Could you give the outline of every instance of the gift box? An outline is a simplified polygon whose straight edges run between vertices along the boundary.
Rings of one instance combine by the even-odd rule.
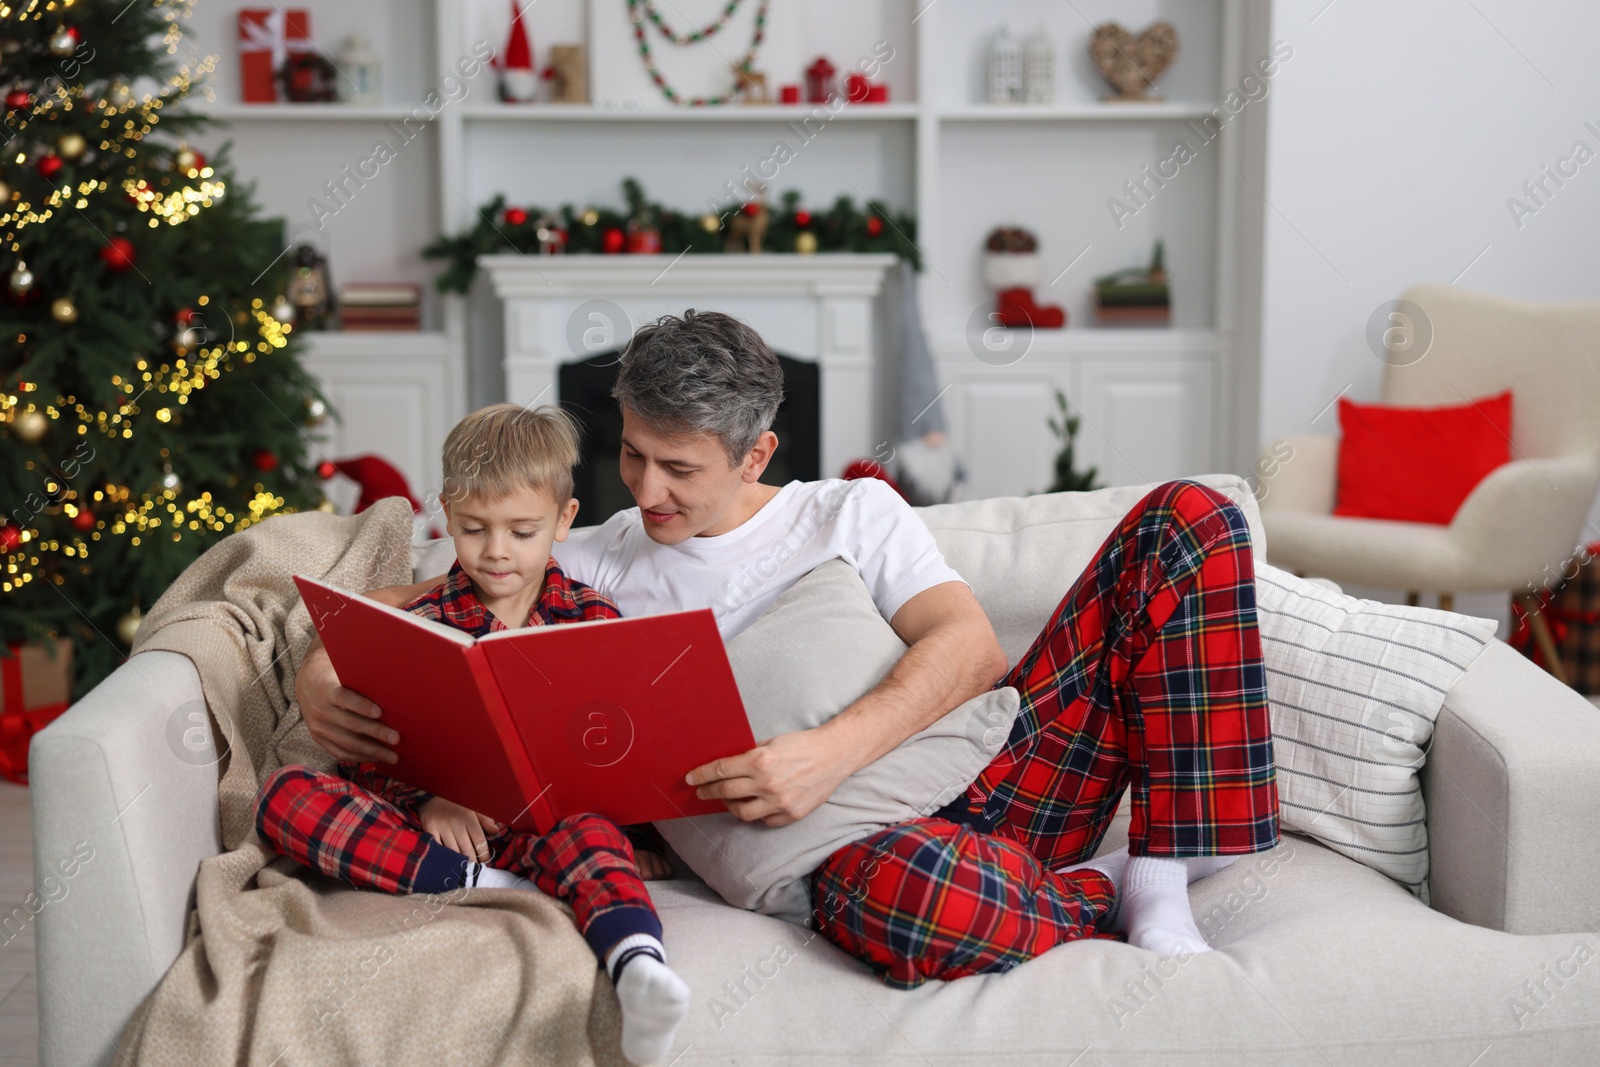
[[[243,8],[238,13],[239,46],[241,77],[241,99],[248,103],[272,103],[279,99],[276,75],[291,53],[311,51],[309,12],[303,9],[257,9]]]
[[[71,642],[64,637],[47,642],[39,641],[8,645],[0,662],[0,776],[17,783],[26,784],[28,747],[31,736],[62,713],[69,704],[71,689]]]

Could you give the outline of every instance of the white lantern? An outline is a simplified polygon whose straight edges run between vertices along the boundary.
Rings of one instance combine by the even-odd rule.
[[[1029,38],[1024,51],[1023,66],[1023,99],[1031,104],[1053,104],[1056,98],[1055,81],[1055,47],[1045,28],[1041,25]]]
[[[991,40],[987,62],[988,102],[992,104],[1004,104],[1020,101],[1022,93],[1022,61],[1021,48],[1006,26],[1002,25],[996,31]]]
[[[366,37],[358,34],[348,38],[339,57],[339,66],[342,76],[339,80],[339,94],[341,101],[354,104],[373,105],[382,103],[379,57]]]

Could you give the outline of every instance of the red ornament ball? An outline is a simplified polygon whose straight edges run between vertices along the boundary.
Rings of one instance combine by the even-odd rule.
[[[73,517],[71,521],[74,528],[82,532],[92,531],[95,527],[97,521],[95,515],[87,509],[80,509]]]
[[[316,470],[317,475],[320,479],[325,481],[331,479],[337,474],[338,470],[335,464],[329,460],[324,460],[317,465]]]
[[[812,217],[809,211],[800,210],[795,213],[795,222],[798,227],[804,228],[809,226],[812,221]]]
[[[741,213],[748,217],[755,217],[759,212],[760,206],[753,201],[744,203],[741,208]]]
[[[37,165],[38,173],[46,179],[53,179],[63,168],[64,162],[60,156],[54,153],[48,153],[39,159]]]
[[[0,526],[0,552],[12,553],[21,543],[21,529],[13,523],[8,522]]]
[[[175,315],[175,321],[181,326],[189,326],[196,314],[194,308],[182,308]]]
[[[609,227],[602,234],[602,248],[605,253],[610,254],[620,253],[624,249],[625,237],[622,229],[615,227]]]
[[[269,472],[277,468],[280,460],[270,451],[263,448],[256,451],[252,457],[252,464],[256,470],[263,472]]]
[[[503,218],[505,223],[512,226],[520,226],[527,223],[529,216],[527,211],[520,207],[510,207],[504,210]]]
[[[868,216],[866,223],[866,230],[868,235],[872,237],[877,237],[882,234],[884,225],[882,218],[876,215]]]
[[[22,110],[31,107],[31,94],[23,89],[9,91],[5,97],[5,105],[8,110]]]
[[[100,250],[99,254],[106,267],[114,272],[120,273],[132,269],[136,256],[135,247],[126,237],[114,236]]]

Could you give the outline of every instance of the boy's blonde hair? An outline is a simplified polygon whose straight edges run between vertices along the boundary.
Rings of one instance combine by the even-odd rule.
[[[500,403],[481,408],[462,419],[449,433],[443,447],[443,500],[453,505],[470,496],[492,501],[501,499],[522,488],[531,487],[550,494],[560,507],[573,496],[572,469],[579,459],[579,427],[569,414],[557,407],[546,405],[533,409],[512,403]]]

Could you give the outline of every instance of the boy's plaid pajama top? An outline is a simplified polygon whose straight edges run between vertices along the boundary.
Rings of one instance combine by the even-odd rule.
[[[391,893],[442,892],[461,886],[466,857],[442,845],[424,830],[416,810],[433,795],[382,775],[375,764],[340,763],[334,775],[303,766],[281,767],[264,781],[256,802],[257,834],[275,851],[347,883]],[[642,932],[660,939],[661,925],[637,869],[630,840],[613,822],[597,815],[583,814],[565,818],[543,836],[504,828],[486,839],[492,855],[487,864],[529,877],[540,890],[574,907],[580,930],[598,956],[625,936]],[[508,628],[480,603],[466,574],[456,562],[441,585],[404,606],[404,610],[478,636]],[[553,557],[547,564],[543,589],[530,611],[529,625],[545,625],[621,617],[610,598],[566,576]]]
[[[838,850],[820,866],[813,881],[813,915],[824,936],[869,964],[888,984],[906,988],[931,980],[1005,971],[1065,941],[1106,936],[1114,903],[1111,881],[1096,871],[1053,873],[1093,856],[1126,788],[1131,788],[1130,852],[1135,855],[1186,857],[1254,853],[1274,847],[1279,837],[1278,804],[1248,529],[1241,511],[1219,493],[1195,483],[1174,482],[1156,488],[1127,514],[1068,592],[1036,641],[998,686],[1016,686],[1023,701],[1009,741],[960,801],[933,816],[896,824]]]

